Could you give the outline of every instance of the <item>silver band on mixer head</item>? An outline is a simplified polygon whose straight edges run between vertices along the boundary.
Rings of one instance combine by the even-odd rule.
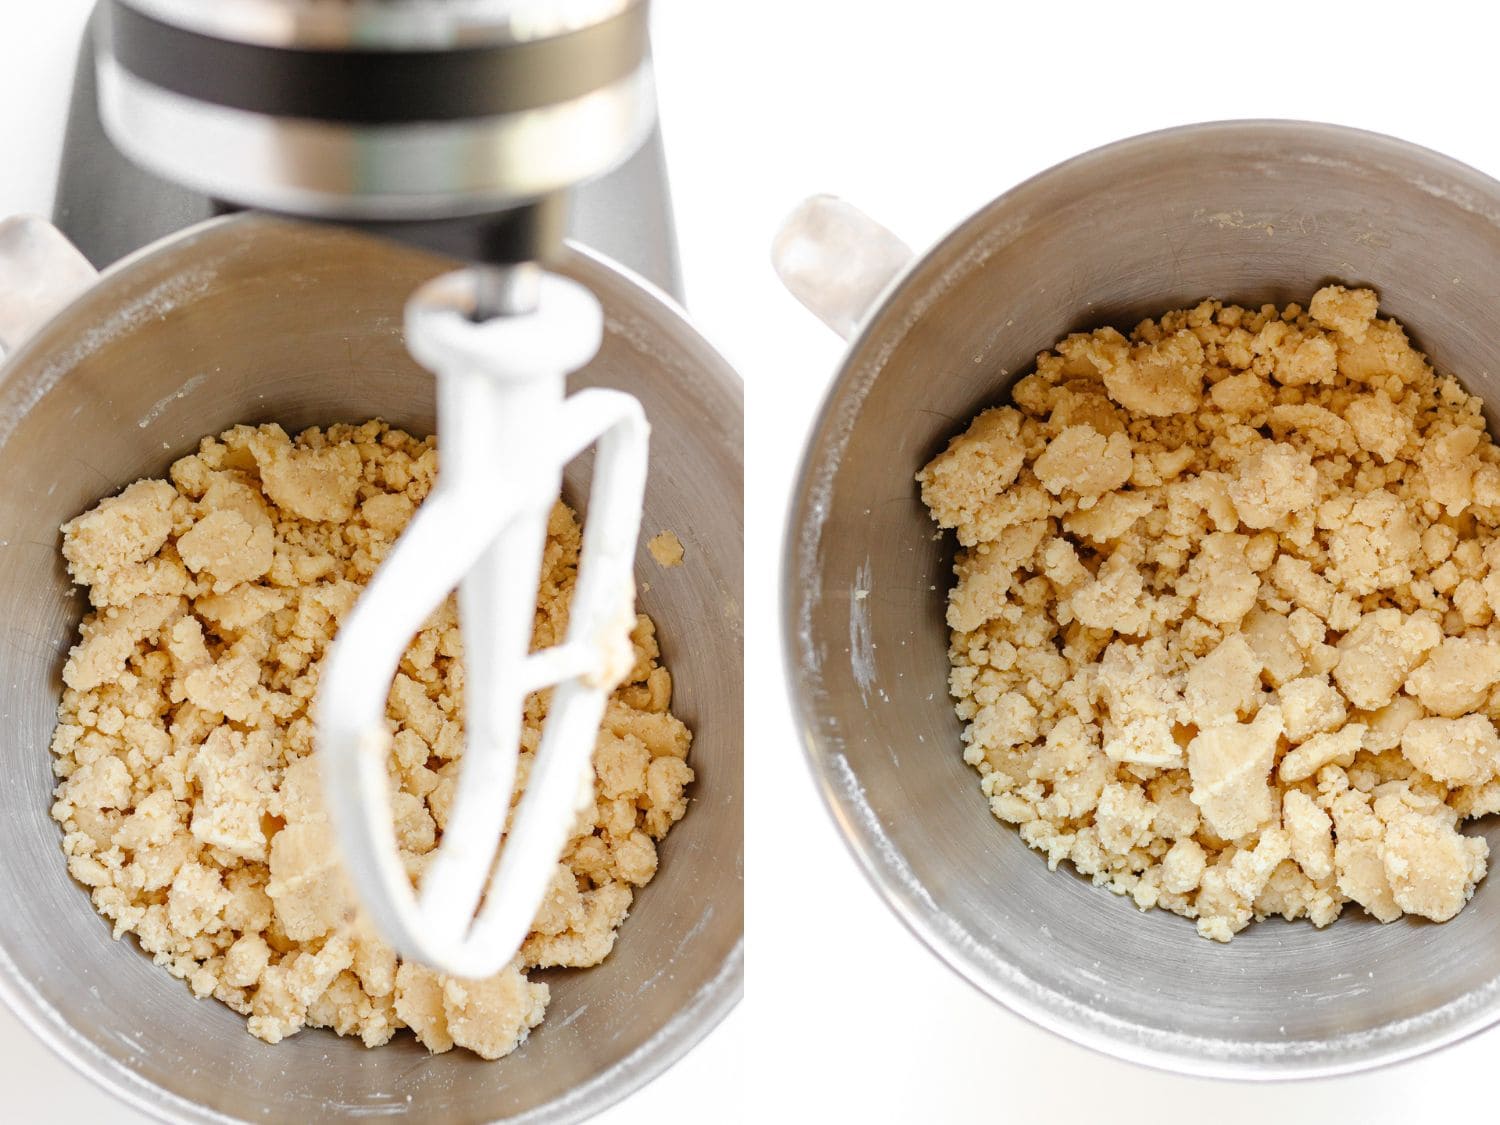
[[[642,4],[642,0],[127,0],[129,6],[150,17],[207,35],[266,46],[311,49],[409,50],[414,48],[437,49],[534,41],[589,27]]]
[[[126,155],[161,175],[218,198],[265,209],[315,217],[375,220],[473,215],[517,205],[609,170],[632,153],[649,133],[655,119],[654,74],[649,60],[618,82],[566,102],[493,117],[399,125],[368,125],[280,117],[206,103],[156,87],[123,69],[107,51],[98,58],[101,115],[111,137]]]

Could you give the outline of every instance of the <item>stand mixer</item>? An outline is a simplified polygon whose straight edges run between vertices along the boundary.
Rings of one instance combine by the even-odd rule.
[[[325,792],[350,877],[374,924],[401,954],[458,976],[481,977],[502,969],[525,938],[580,809],[591,800],[591,756],[606,697],[630,667],[634,601],[632,569],[645,486],[649,428],[638,401],[621,391],[597,387],[566,397],[564,379],[595,356],[604,327],[599,303],[585,287],[544,269],[562,245],[569,192],[627,159],[652,135],[656,111],[643,0],[156,0],[112,0],[101,9],[97,78],[101,119],[111,140],[138,164],[221,205],[352,225],[475,263],[423,285],[407,303],[407,347],[436,376],[443,461],[438,484],[342,626],[321,680],[316,723]],[[416,893],[402,863],[392,826],[385,699],[401,656],[414,633],[456,586],[466,644],[468,748],[444,838]],[[561,646],[528,653],[547,514],[560,493],[563,465],[598,443],[569,631]],[[517,774],[522,708],[529,693],[551,688],[548,716],[523,795],[506,826]]]
[[[242,1013],[195,996],[129,937],[111,940],[112,929],[63,862],[51,809],[58,780],[46,747],[56,728],[60,673],[87,609],[57,551],[58,527],[128,481],[162,476],[207,435],[239,424],[279,423],[291,433],[345,419],[380,418],[410,434],[436,434],[441,385],[413,359],[402,331],[403,310],[422,285],[482,257],[477,250],[500,211],[475,207],[431,223],[400,220],[409,240],[441,231],[448,249],[435,252],[344,223],[298,221],[218,203],[125,161],[95,118],[94,59],[87,44],[66,134],[54,219],[84,255],[44,238],[31,244],[43,266],[20,276],[70,290],[8,331],[0,388],[0,502],[0,607],[12,641],[0,654],[0,711],[9,716],[0,752],[10,782],[0,794],[0,899],[8,904],[0,936],[0,1003],[77,1071],[141,1112],[178,1123],[359,1120],[399,1113],[411,1120],[573,1122],[603,1110],[675,1064],[736,1005],[743,982],[743,382],[668,297],[675,278],[659,150],[654,135],[620,166],[575,190],[567,240],[548,270],[580,284],[604,309],[601,350],[568,387],[629,390],[654,424],[644,518],[650,529],[676,528],[688,551],[687,565],[657,570],[644,544],[635,553],[640,610],[655,622],[663,664],[681,669],[671,686],[672,711],[692,732],[690,809],[663,844],[657,874],[638,891],[613,953],[592,968],[537,968],[533,977],[550,988],[548,1015],[508,1058],[486,1065],[458,1049],[435,1055],[407,1033],[371,1051],[359,1039],[311,1029],[275,1047],[249,1036]],[[564,469],[564,496],[582,508],[596,455],[587,452]]]

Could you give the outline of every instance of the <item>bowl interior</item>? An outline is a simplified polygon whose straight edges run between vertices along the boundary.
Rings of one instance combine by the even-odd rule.
[[[407,1035],[374,1052],[324,1031],[306,1032],[274,1048],[249,1036],[241,1018],[213,1000],[199,1001],[127,939],[117,942],[65,869],[50,805],[50,738],[64,657],[84,606],[60,563],[58,525],[106,494],[141,476],[161,474],[202,436],[237,422],[279,421],[287,429],[379,416],[422,434],[434,429],[432,377],[409,360],[401,340],[401,307],[414,286],[453,264],[350,233],[243,217],[197,228],[116,270],[10,359],[0,378],[0,471],[11,485],[0,494],[0,610],[6,622],[0,701],[8,732],[0,748],[8,778],[0,827],[0,989],[30,1024],[86,1071],[149,1111],[184,1120],[327,1120],[409,1112],[431,1120],[576,1119],[622,1096],[685,1051],[738,998],[741,936],[742,406],[738,380],[676,313],[623,275],[579,253],[564,268],[595,290],[606,309],[607,332],[601,355],[572,383],[620,386],[640,396],[655,427],[645,535],[672,528],[686,545],[687,565],[664,571],[642,550],[637,567],[676,687],[675,709],[696,732],[691,761],[698,773],[689,813],[662,847],[660,874],[639,896],[613,955],[597,969],[547,974],[554,992],[547,1018],[518,1052],[494,1064],[460,1051],[432,1057]],[[569,472],[570,495],[586,495],[587,465]]]
[[[854,345],[813,437],[787,545],[787,643],[793,683],[816,770],[861,863],[898,912],[943,957],[990,994],[1050,1028],[1119,1055],[1204,1074],[1293,1075],[1357,1068],[1417,1052],[1485,1025],[1500,1013],[1500,888],[1481,885],[1469,907],[1445,926],[1410,919],[1382,927],[1353,907],[1330,929],[1273,920],[1250,927],[1226,947],[1198,938],[1191,923],[1159,911],[1145,912],[1065,869],[1055,873],[989,812],[975,773],[961,761],[960,728],[947,693],[945,605],[952,555],[920,501],[911,476],[982,408],[999,402],[1039,352],[1070,331],[1110,324],[1127,330],[1144,317],[1214,296],[1244,304],[1304,302],[1329,279],[1378,288],[1383,314],[1400,318],[1438,369],[1500,406],[1500,336],[1491,329],[1492,296],[1500,287],[1500,185],[1444,158],[1385,138],[1319,125],[1245,123],[1178,130],[1122,143],[1063,165],[1002,197],[944,241],[890,294]],[[1500,847],[1500,825],[1491,817],[1476,827]]]

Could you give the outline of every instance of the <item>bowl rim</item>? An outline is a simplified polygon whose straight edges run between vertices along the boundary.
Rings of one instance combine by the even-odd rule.
[[[893,334],[893,318],[910,320],[921,314],[914,301],[934,278],[939,261],[957,261],[1003,213],[1037,190],[1119,160],[1173,149],[1182,144],[1255,139],[1289,147],[1315,145],[1364,162],[1382,156],[1414,163],[1492,203],[1491,221],[1500,226],[1500,181],[1443,153],[1386,134],[1324,122],[1268,118],[1197,122],[1137,134],[1087,150],[1014,184],[960,221],[892,278],[871,305],[848,342],[806,434],[782,531],[779,601],[784,684],[795,717],[805,765],[838,834],[867,882],[912,935],[951,970],[985,996],[1045,1031],[1105,1056],[1185,1076],[1254,1081],[1295,1081],[1350,1074],[1409,1060],[1473,1036],[1500,1022],[1500,977],[1436,1009],[1358,1033],[1272,1051],[1240,1041],[1159,1031],[1110,1016],[1038,984],[945,915],[887,837],[843,751],[824,745],[825,716],[818,702],[822,678],[809,619],[822,594],[817,558],[831,487],[849,439],[850,426],[882,367],[863,359]]]
[[[560,1125],[581,1121],[616,1105],[666,1072],[711,1033],[742,1000],[744,988],[744,928],[716,972],[696,994],[628,1055],[551,1102],[503,1121],[531,1125]],[[0,949],[0,1000],[25,1028],[73,1070],[141,1114],[174,1125],[235,1125],[252,1120],[209,1108],[144,1079],[116,1061],[99,1054],[90,1042],[67,1023],[51,1017],[51,1009],[18,973],[11,959]],[[591,269],[620,278],[657,303],[716,362],[731,392],[743,403],[743,378],[694,324],[681,304],[652,282],[614,260],[570,240],[565,243],[565,261],[583,261]],[[140,262],[225,227],[266,224],[285,225],[299,221],[250,211],[209,218],[163,237],[109,265],[80,297],[85,298]],[[33,330],[15,351],[0,357],[0,382],[9,376],[12,362],[28,354],[33,343],[41,341],[47,328],[74,308],[72,301]]]

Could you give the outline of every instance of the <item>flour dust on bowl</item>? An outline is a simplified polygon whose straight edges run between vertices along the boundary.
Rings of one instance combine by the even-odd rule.
[[[1326,929],[1268,918],[1222,945],[1201,939],[1191,923],[1097,888],[1065,866],[1055,872],[994,816],[968,764],[950,695],[946,595],[953,581],[951,539],[937,535],[913,477],[984,409],[1003,403],[1040,354],[1071,333],[1109,326],[1122,330],[1209,297],[1244,306],[1303,304],[1330,281],[1371,288],[1436,369],[1484,400],[1492,430],[1500,388],[1500,340],[1487,330],[1489,296],[1500,282],[1500,184],[1447,158],[1386,137],[1311,123],[1244,122],[1186,127],[1122,142],[1064,163],[995,200],[887,284],[826,284],[818,246],[848,237],[814,205],[794,219],[778,244],[778,264],[792,289],[830,323],[846,322],[850,295],[879,293],[862,320],[814,430],[787,529],[783,623],[791,689],[820,786],[860,865],[899,916],[944,960],[987,994],[1045,1027],[1096,1050],[1185,1073],[1267,1079],[1364,1070],[1447,1044],[1500,1020],[1500,896],[1483,882],[1460,914],[1442,925],[1408,917],[1383,926],[1353,906]],[[1500,826],[1489,816],[1463,829],[1500,845]]]
[[[547,1018],[514,1053],[492,1064],[460,1051],[434,1056],[405,1035],[374,1051],[327,1032],[305,1031],[273,1047],[247,1035],[244,1018],[213,1000],[199,1000],[127,939],[117,942],[67,870],[48,811],[55,780],[47,751],[66,654],[87,605],[68,579],[59,551],[58,526],[133,480],[159,477],[203,437],[238,423],[277,422],[288,431],[377,417],[417,435],[435,431],[433,379],[409,357],[402,336],[401,310],[413,289],[454,265],[445,259],[339,230],[244,216],[206,223],[145,250],[109,271],[9,356],[0,372],[0,458],[16,487],[1,501],[0,590],[10,621],[6,674],[0,684],[9,731],[4,750],[12,778],[3,826],[5,923],[0,929],[0,993],[31,1028],[80,1070],[144,1112],[178,1121],[335,1120],[398,1112],[448,1121],[572,1121],[597,1112],[648,1080],[692,1047],[737,1000],[741,985],[742,400],[739,381],[668,302],[640,282],[580,250],[569,249],[558,270],[598,295],[606,320],[602,350],[572,385],[620,387],[639,397],[654,426],[644,526],[682,534],[688,560],[670,571],[655,565],[643,540],[635,563],[644,585],[639,607],[656,621],[664,659],[675,674],[673,711],[693,730],[691,809],[661,849],[659,873],[637,898],[611,956],[595,969],[542,972],[552,993]],[[569,468],[563,492],[576,507],[586,506],[589,459]]]

